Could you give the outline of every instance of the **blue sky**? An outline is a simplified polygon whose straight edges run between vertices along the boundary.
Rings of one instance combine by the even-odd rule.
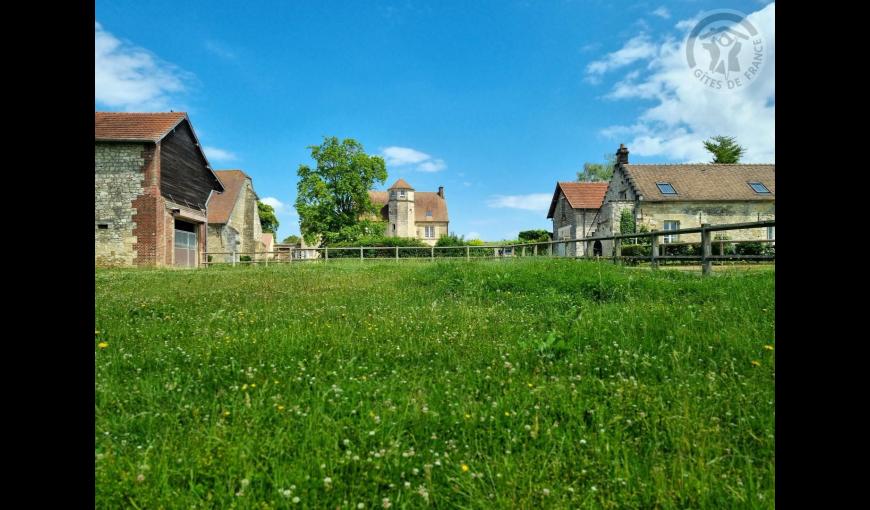
[[[624,142],[631,151],[631,162],[707,162],[700,140],[716,134],[733,135],[748,149],[745,162],[774,162],[774,4],[758,1],[607,2],[603,1],[347,2],[239,2],[97,1],[95,33],[95,108],[102,111],[187,111],[215,169],[240,168],[252,176],[258,196],[279,207],[279,239],[300,232],[294,208],[298,164],[311,162],[307,146],[321,143],[323,136],[353,137],[370,153],[386,156],[389,176],[382,190],[401,176],[421,192],[445,187],[452,233],[489,240],[512,238],[521,230],[552,227],[545,214],[557,180],[573,180],[585,161],[598,162]],[[764,36],[764,63],[756,79],[738,91],[709,91],[692,76],[680,46],[703,12],[728,8],[745,13]]]

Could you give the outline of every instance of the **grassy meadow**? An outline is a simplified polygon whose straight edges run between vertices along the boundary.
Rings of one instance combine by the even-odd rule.
[[[198,508],[243,509],[306,508],[343,509],[420,508],[774,508],[775,412],[774,271],[722,272],[708,278],[680,271],[641,271],[604,262],[556,259],[489,261],[336,262],[190,270],[97,270],[95,277],[95,508]]]

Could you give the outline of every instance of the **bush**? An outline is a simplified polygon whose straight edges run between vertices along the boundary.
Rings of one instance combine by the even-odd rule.
[[[243,255],[239,257],[239,261],[242,262],[249,262],[252,260],[250,256],[246,255]]]
[[[364,237],[353,241],[334,242],[330,244],[329,258],[352,258],[359,259],[360,255],[359,250],[341,249],[335,248],[356,248],[363,247],[364,258],[382,258],[395,257],[395,250],[389,248],[399,247],[399,258],[421,258],[430,256],[429,249],[420,249],[430,247],[417,239],[396,237]]]
[[[623,245],[621,249],[622,256],[629,257],[633,257],[640,256],[647,257],[651,255],[651,245],[635,244],[630,244],[628,245]]]
[[[667,244],[660,244],[659,246],[661,255],[664,256],[668,255],[681,256],[687,256],[700,255],[701,251],[700,244],[671,245]]]
[[[769,243],[751,242],[742,242],[736,244],[735,250],[738,255],[770,255],[774,253],[774,248]]]
[[[208,255],[207,258],[207,260],[209,263],[212,262],[212,255]]]

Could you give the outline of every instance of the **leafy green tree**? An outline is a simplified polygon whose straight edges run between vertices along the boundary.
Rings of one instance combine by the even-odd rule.
[[[581,182],[606,182],[610,180],[613,174],[614,166],[616,162],[616,158],[615,154],[604,154],[605,163],[594,163],[586,162],[582,171],[577,173],[577,180]]]
[[[281,242],[284,244],[288,244],[295,245],[295,244],[300,242],[300,237],[295,235],[291,235],[287,237]]]
[[[546,242],[550,240],[549,237],[549,231],[541,229],[536,230],[531,230],[523,231],[519,232],[518,236],[518,240],[523,243]]]
[[[279,226],[279,222],[275,214],[274,207],[259,201],[257,203],[259,219],[260,220],[262,232],[276,234]]]
[[[722,136],[715,136],[708,140],[703,142],[706,150],[712,154],[714,158],[712,163],[727,164],[733,164],[738,163],[740,159],[745,153],[745,148],[737,144],[734,137]]]
[[[305,164],[300,164],[298,170],[297,199],[295,205],[300,218],[300,229],[307,243],[313,243],[320,235],[325,244],[352,240],[351,236],[359,236],[362,230],[374,228],[369,220],[369,227],[359,225],[367,215],[376,213],[376,209],[369,199],[368,192],[376,183],[383,183],[387,177],[386,166],[383,158],[366,154],[362,145],[354,139],[346,139],[339,141],[337,137],[325,137],[322,144],[308,147],[317,166],[313,169]]]

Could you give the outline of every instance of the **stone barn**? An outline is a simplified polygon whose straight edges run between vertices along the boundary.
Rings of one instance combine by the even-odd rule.
[[[616,153],[617,161],[601,208],[595,222],[595,236],[606,236],[620,233],[620,222],[623,211],[630,211],[639,230],[643,225],[650,231],[663,231],[699,227],[703,224],[725,224],[775,220],[775,164],[629,164],[629,150],[622,145]],[[751,240],[774,239],[774,228],[770,227],[727,232],[726,235],[735,240]],[[700,234],[676,235],[662,235],[661,243],[681,242],[700,243]],[[612,254],[612,241],[601,241],[602,255]]]
[[[584,239],[591,233],[594,222],[603,201],[608,186],[608,182],[557,182],[547,218],[553,221],[552,240],[573,239]],[[557,254],[564,256],[581,256],[585,254],[585,243],[566,243],[554,245]]]
[[[251,177],[241,170],[218,170],[216,173],[224,186],[225,192],[212,197],[208,209],[208,231],[209,253],[230,253],[223,255],[212,255],[212,262],[232,262],[232,252],[239,253],[255,258],[255,254],[262,251],[261,238],[262,232],[257,203],[258,197],[254,189]]]
[[[223,191],[224,187],[211,168],[188,117],[185,112],[139,113],[95,112],[95,264],[117,266],[168,266],[197,267],[206,249],[207,204],[213,193]]]

